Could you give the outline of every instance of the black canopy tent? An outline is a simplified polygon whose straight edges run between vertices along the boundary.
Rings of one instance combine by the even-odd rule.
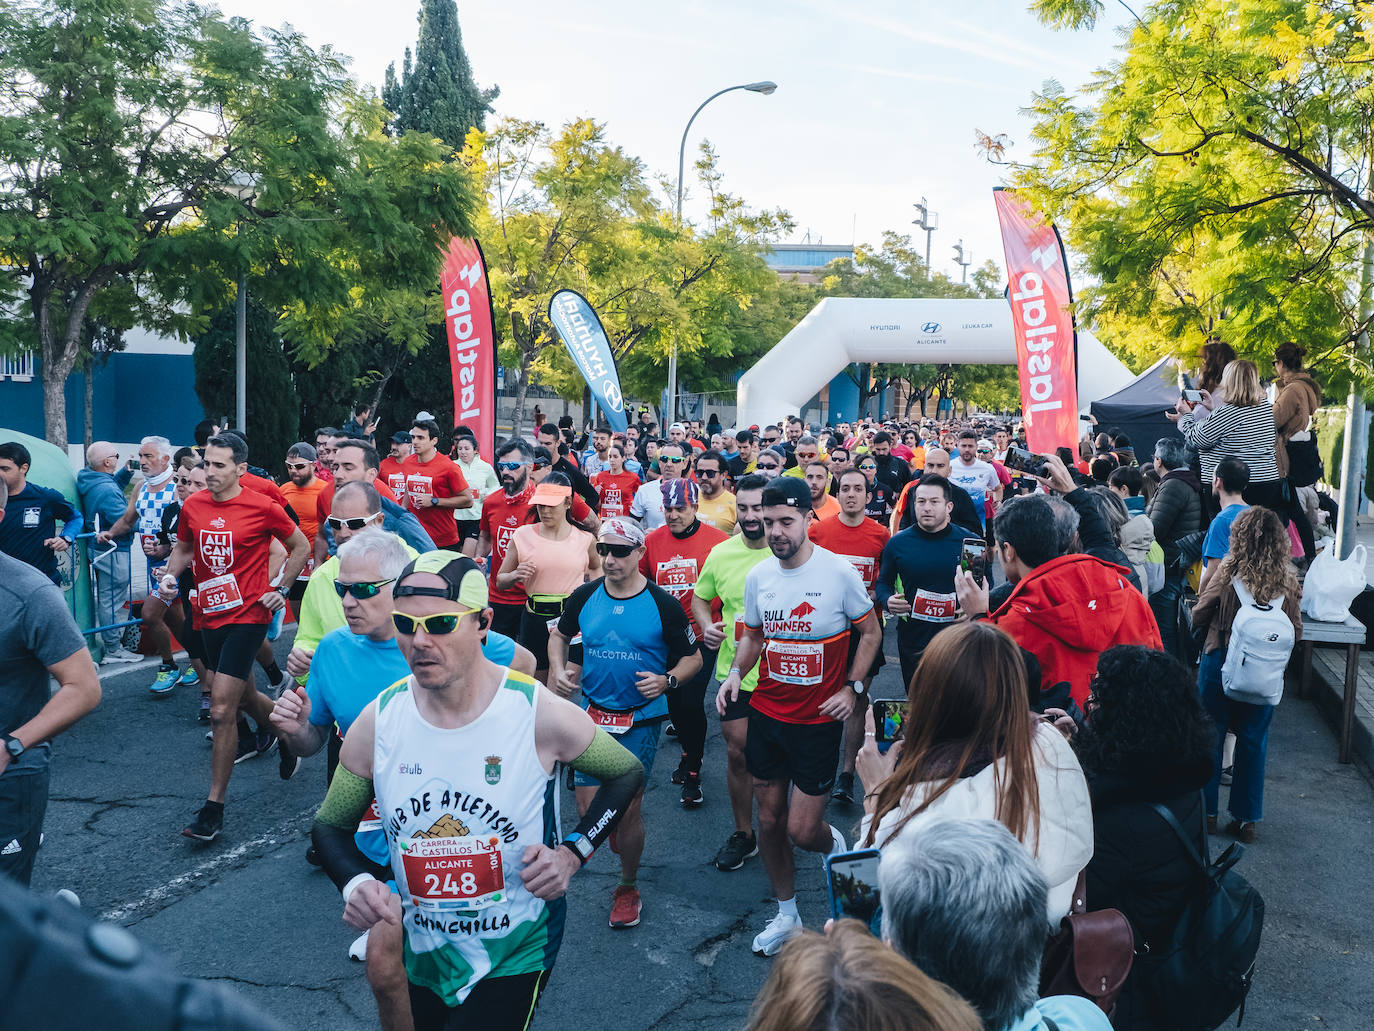
[[[1112,428],[1122,430],[1129,438],[1138,460],[1142,465],[1149,462],[1157,440],[1163,437],[1181,437],[1176,425],[1166,418],[1165,413],[1173,410],[1179,396],[1178,364],[1171,356],[1162,359],[1116,393],[1091,403],[1090,412],[1097,419],[1096,433]]]

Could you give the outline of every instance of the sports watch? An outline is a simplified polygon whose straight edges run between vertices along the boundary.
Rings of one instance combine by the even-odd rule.
[[[291,588],[287,585],[282,585],[275,588],[276,593],[280,594],[282,598],[289,601],[289,599]]]
[[[679,687],[679,682],[677,677],[670,673],[665,673],[666,690],[671,691],[675,690]]]
[[[3,740],[5,750],[8,754],[11,760],[17,760],[23,755],[26,749],[24,744],[16,737],[8,734],[0,735],[0,740]]]
[[[849,683],[856,695],[863,695],[866,689],[863,680],[854,680]]]

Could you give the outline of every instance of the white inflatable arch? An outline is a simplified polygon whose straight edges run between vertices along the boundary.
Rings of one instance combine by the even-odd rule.
[[[795,414],[848,364],[856,362],[888,363],[1017,364],[1010,308],[1004,300],[826,298],[739,379],[737,425],[767,424],[786,414]],[[1112,394],[1136,377],[1091,334],[1078,330],[1078,403],[1084,412],[1092,401]]]

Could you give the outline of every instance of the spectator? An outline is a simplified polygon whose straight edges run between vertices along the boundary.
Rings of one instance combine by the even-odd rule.
[[[1123,432],[1119,431],[1112,434],[1112,442],[1113,452],[1119,465],[1125,467],[1134,466],[1136,462],[1135,452],[1129,436]]]
[[[1166,575],[1164,587],[1151,596],[1151,605],[1158,623],[1165,652],[1177,655],[1177,604],[1183,589],[1186,571],[1178,566],[1180,551],[1178,541],[1200,530],[1204,524],[1200,482],[1188,466],[1187,453],[1183,443],[1175,438],[1159,438],[1155,447],[1154,466],[1161,478],[1160,486],[1147,506],[1147,512],[1154,530],[1154,537],[1163,549]]]
[[[122,489],[132,476],[128,467],[121,468],[117,450],[108,441],[96,441],[86,451],[87,465],[76,476],[84,523],[96,532],[112,527],[125,513],[128,504]],[[109,626],[117,622],[116,613],[129,600],[131,580],[131,546],[133,535],[131,530],[112,539],[109,546],[92,548],[92,563],[96,576],[96,619],[99,626]],[[104,654],[103,662],[138,662],[143,657],[123,647],[120,628],[101,631]]]
[[[1091,815],[1086,783],[1076,758],[1059,730],[1029,713],[1026,664],[1016,643],[1009,635],[985,623],[954,626],[934,637],[926,648],[909,687],[905,738],[901,748],[881,755],[870,737],[859,754],[857,768],[865,786],[865,817],[860,831],[865,847],[886,848],[897,837],[919,837],[933,824],[944,820],[999,819],[1026,848],[1050,886],[1041,917],[1045,930],[1070,911],[1076,878],[1093,854]]]
[[[53,582],[60,585],[56,555],[67,551],[81,531],[85,520],[60,492],[28,482],[28,474],[32,460],[28,449],[18,442],[0,442],[0,478],[9,493],[8,518],[0,522],[0,552],[26,563],[41,571]],[[58,520],[64,522],[61,534],[55,529]]]
[[[1111,1024],[1094,1002],[1078,996],[1038,997],[1040,966],[1048,929],[1045,922],[1047,890],[1044,876],[1004,825],[987,818],[940,822],[918,834],[900,836],[883,850],[879,879],[883,908],[883,937],[897,951],[929,975],[960,994],[977,1011],[987,1031],[1109,1031]]]
[[[1229,553],[1231,529],[1236,518],[1248,507],[1244,501],[1243,494],[1249,482],[1249,470],[1244,462],[1236,458],[1227,458],[1218,463],[1212,485],[1212,491],[1221,509],[1208,527],[1202,546],[1203,571],[1197,588],[1201,592],[1210,573],[1215,571],[1217,563]]]
[[[826,935],[806,931],[785,946],[752,1007],[747,1031],[829,1031],[838,1027],[857,1031],[982,1031],[983,1026],[972,1009],[950,989],[938,983],[872,935],[858,920],[838,920]]]
[[[1153,804],[1167,805],[1194,842],[1204,839],[1204,815],[1200,791],[1212,775],[1212,727],[1186,668],[1169,655],[1137,646],[1120,646],[1102,654],[1089,701],[1090,722],[1074,743],[1087,778],[1092,801],[1095,852],[1087,868],[1086,896],[1092,909],[1115,908],[1126,916],[1140,941],[1160,948],[1139,950],[1112,1017],[1115,1031],[1171,1031],[1156,1011],[1148,985],[1196,882],[1196,866],[1169,825],[1153,808]]]
[[[372,405],[366,402],[362,402],[355,407],[349,420],[343,424],[342,431],[345,435],[359,439],[368,439],[372,437],[377,425],[377,420],[372,417]]]
[[[1261,821],[1268,731],[1274,707],[1231,700],[1222,691],[1221,669],[1226,657],[1231,628],[1241,604],[1233,583],[1237,578],[1259,605],[1280,602],[1300,639],[1302,625],[1299,610],[1301,591],[1290,560],[1290,540],[1280,519],[1266,508],[1253,508],[1241,513],[1232,525],[1231,554],[1223,558],[1199,598],[1193,614],[1195,628],[1207,630],[1197,681],[1204,705],[1214,722],[1213,775],[1205,790],[1209,830],[1216,829],[1224,737],[1229,728],[1236,736],[1233,779],[1227,804],[1232,818],[1225,831],[1245,843],[1254,842],[1257,822]]]
[[[955,575],[960,608],[973,619],[985,618],[1006,631],[1040,663],[1044,687],[1067,681],[1074,701],[1081,707],[1089,692],[1089,683],[1101,651],[1121,643],[1159,647],[1159,630],[1145,600],[1119,566],[1090,554],[1067,554],[1060,546],[1050,499],[1035,495],[1011,499],[995,520],[996,545],[1007,580],[1015,585],[1009,597],[988,615],[988,590],[965,571]]]
[[[1121,466],[1111,472],[1108,478],[1108,485],[1122,500],[1128,512],[1134,516],[1146,514],[1146,500],[1143,495],[1144,477],[1141,470],[1135,466]]]
[[[1302,364],[1306,351],[1294,343],[1285,343],[1276,348],[1273,364],[1277,377],[1277,390],[1273,402],[1276,433],[1275,457],[1279,475],[1289,480],[1290,487],[1295,494],[1301,489],[1315,492],[1311,485],[1317,480],[1318,462],[1316,455],[1312,419],[1321,402],[1321,389],[1309,373],[1302,371]],[[1299,506],[1306,518],[1294,521],[1302,541],[1305,554],[1310,558],[1315,555],[1310,516],[1306,506]],[[1299,460],[1295,463],[1290,461],[1290,454]]]
[[[1164,554],[1154,537],[1153,525],[1144,513],[1132,515],[1119,494],[1110,487],[1092,487],[1088,493],[1093,496],[1099,513],[1111,529],[1118,548],[1139,579],[1139,585],[1147,597],[1163,587],[1165,580]]]
[[[1106,485],[1112,472],[1120,466],[1117,460],[1110,454],[1104,454],[1094,458],[1090,464],[1090,477],[1097,484]]]
[[[1224,403],[1226,396],[1221,383],[1226,367],[1237,359],[1237,354],[1230,345],[1214,337],[1205,342],[1201,352],[1201,366],[1197,386],[1203,394],[1203,400],[1194,409],[1195,424],[1201,426],[1216,407]]]

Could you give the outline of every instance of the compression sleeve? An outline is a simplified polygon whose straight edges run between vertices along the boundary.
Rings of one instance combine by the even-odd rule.
[[[376,868],[357,848],[354,835],[373,798],[373,782],[356,775],[340,764],[336,770],[325,799],[316,816],[312,831],[312,840],[326,872],[341,891],[362,874],[375,875]]]
[[[575,770],[597,779],[601,783],[586,813],[565,842],[585,863],[592,853],[609,835],[639,793],[643,783],[644,773],[641,762],[604,730],[598,728],[586,750],[569,764]]]

